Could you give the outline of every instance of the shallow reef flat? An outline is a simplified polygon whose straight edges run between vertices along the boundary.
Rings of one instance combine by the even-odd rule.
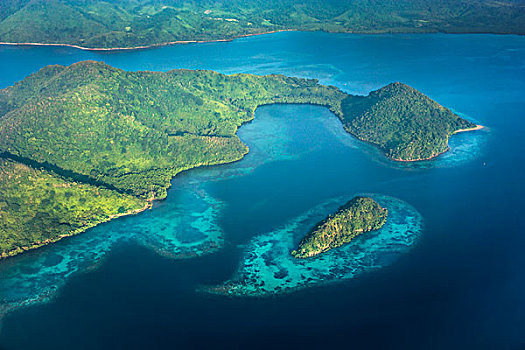
[[[479,157],[486,146],[488,139],[490,136],[490,128],[485,128],[476,132],[466,132],[453,135],[449,141],[449,151],[436,158],[434,163],[430,162],[421,162],[420,164],[414,163],[414,166],[427,167],[448,168],[460,166]]]
[[[189,190],[174,190],[171,195],[177,199],[176,204],[169,205],[164,202],[156,203],[156,210],[145,212],[138,216],[122,218],[99,226],[83,234],[57,243],[29,253],[14,257],[3,262],[0,267],[0,317],[8,312],[21,307],[50,300],[72,275],[96,268],[115,244],[125,241],[135,241],[167,257],[177,259],[191,258],[215,251],[223,246],[223,232],[216,223],[217,217],[222,209],[223,203],[213,198],[201,189]]]
[[[408,203],[389,196],[374,194],[366,194],[388,209],[389,215],[386,223],[381,229],[358,236],[349,244],[329,251],[314,258],[296,259],[290,253],[302,238],[312,227],[329,213],[337,209],[348,197],[331,199],[321,204],[302,215],[292,220],[283,227],[271,232],[256,237],[246,246],[243,259],[232,279],[220,285],[201,287],[201,291],[217,294],[237,296],[265,296],[290,292],[307,287],[337,282],[355,277],[364,272],[388,266],[405,253],[417,242],[423,228],[423,217]]]

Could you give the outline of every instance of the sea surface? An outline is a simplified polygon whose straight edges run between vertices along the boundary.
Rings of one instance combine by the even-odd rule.
[[[452,136],[450,151],[434,160],[411,164],[388,161],[377,149],[346,134],[337,118],[324,107],[304,105],[274,105],[258,108],[254,121],[240,128],[239,135],[251,151],[241,162],[186,171],[175,178],[166,200],[154,204],[153,210],[105,223],[85,233],[0,262],[0,349],[95,349],[276,348],[429,349],[525,349],[525,185],[525,37],[493,35],[363,35],[286,32],[216,43],[188,44],[133,51],[92,52],[60,47],[0,47],[0,88],[11,85],[48,64],[68,64],[87,59],[101,61],[126,70],[210,69],[224,73],[282,74],[315,79],[354,94],[366,94],[396,80],[416,88],[464,117],[487,127],[482,130]],[[310,227],[355,195],[370,195],[389,209],[389,219],[383,228],[316,259],[296,261],[288,254]]]

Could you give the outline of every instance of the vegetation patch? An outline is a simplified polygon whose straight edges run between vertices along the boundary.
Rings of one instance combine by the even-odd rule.
[[[337,210],[337,212],[328,216],[327,218],[316,225],[300,242],[297,249],[292,251],[292,255],[296,258],[307,258],[315,256],[348,243],[356,237],[361,234],[381,228],[385,223],[387,219],[388,210],[382,207],[370,197],[355,197]]]
[[[83,232],[88,228],[113,218],[145,209],[148,203],[132,196],[118,193],[110,190],[68,180],[45,170],[31,168],[23,164],[0,158],[0,257],[5,257],[19,253],[23,251],[53,242],[61,238]]]
[[[386,156],[397,161],[416,161],[430,159],[448,150],[448,139],[456,131],[465,129],[476,128],[475,124],[459,117],[448,109],[440,105],[420,92],[402,83],[394,83],[373,92],[366,97],[356,96],[348,96],[342,103],[342,120],[346,130],[361,140],[369,142],[378,146],[384,151]]]

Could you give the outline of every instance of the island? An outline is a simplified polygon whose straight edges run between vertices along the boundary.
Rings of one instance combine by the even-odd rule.
[[[304,79],[275,75],[259,76],[248,74],[226,75],[210,71],[181,69],[164,72],[128,72],[97,61],[85,61],[66,66],[56,65],[48,66],[10,87],[0,90],[0,257],[7,257],[85,230],[90,227],[118,216],[136,213],[149,207],[152,201],[165,198],[172,178],[183,171],[197,167],[229,163],[242,159],[249,149],[236,134],[241,125],[253,119],[258,106],[279,103],[308,103],[327,107],[342,121],[345,129],[359,139],[373,143],[382,148],[387,156],[395,160],[412,161],[429,158],[447,150],[447,140],[453,133],[477,128],[475,124],[461,118],[416,90],[400,83],[391,84],[365,96],[350,95],[333,86],[324,86],[314,79]]]
[[[67,45],[87,49],[117,49],[140,48],[166,44],[211,41],[222,41],[244,36],[288,30],[309,31],[321,31],[339,33],[419,33],[439,32],[452,33],[472,33],[525,34],[524,7],[521,1],[504,1],[471,0],[455,1],[429,0],[376,1],[368,0],[351,1],[337,0],[321,2],[314,0],[289,0],[269,1],[247,0],[217,1],[164,0],[128,1],[90,0],[1,0],[0,5],[0,42],[15,44],[38,44]]]
[[[359,196],[352,199],[341,207],[335,212],[319,223],[301,240],[296,250],[294,250],[290,253],[296,258],[306,258],[313,257],[348,243],[360,234],[380,229],[385,223],[387,219],[388,210],[382,207],[370,197]]]

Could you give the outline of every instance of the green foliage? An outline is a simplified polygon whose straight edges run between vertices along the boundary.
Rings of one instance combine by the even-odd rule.
[[[346,130],[360,139],[377,145],[385,151],[386,156],[399,161],[414,161],[432,158],[448,150],[448,139],[457,130],[475,127],[476,125],[459,117],[446,108],[409,86],[399,83],[394,83],[371,93],[367,97],[349,96],[342,102],[343,122]]]
[[[99,223],[121,214],[141,209],[146,205],[145,201],[113,191],[67,180],[47,171],[34,169],[16,162],[0,158],[0,257],[4,257],[57,240],[63,237],[79,233]]]
[[[148,0],[144,1],[132,0],[1,0],[0,5],[0,41],[17,42],[63,43],[102,48],[127,47],[157,44],[176,41],[230,39],[241,35],[287,29],[369,33],[402,32],[499,33],[525,34],[525,10],[523,0],[501,2],[486,0],[408,0],[388,1],[366,0],[228,0]]]
[[[367,197],[355,197],[344,205],[338,209],[336,213],[330,215],[324,220],[316,225],[300,242],[297,250],[292,251],[292,255],[297,258],[306,258],[318,255],[334,248],[339,247],[349,242],[360,234],[378,229],[382,227],[386,221],[388,212],[386,208],[382,208],[379,204],[372,199]]]
[[[0,150],[16,156],[28,158],[83,175],[117,188],[123,192],[146,198],[164,198],[171,178],[181,171],[199,166],[226,163],[241,159],[248,150],[235,134],[241,124],[252,119],[258,105],[274,103],[313,103],[327,106],[335,111],[340,109],[340,102],[346,95],[336,88],[319,85],[316,80],[299,79],[276,75],[262,77],[242,74],[228,76],[208,71],[175,70],[165,73],[141,72],[126,72],[98,62],[85,61],[67,67],[49,66],[12,87],[0,91]]]

